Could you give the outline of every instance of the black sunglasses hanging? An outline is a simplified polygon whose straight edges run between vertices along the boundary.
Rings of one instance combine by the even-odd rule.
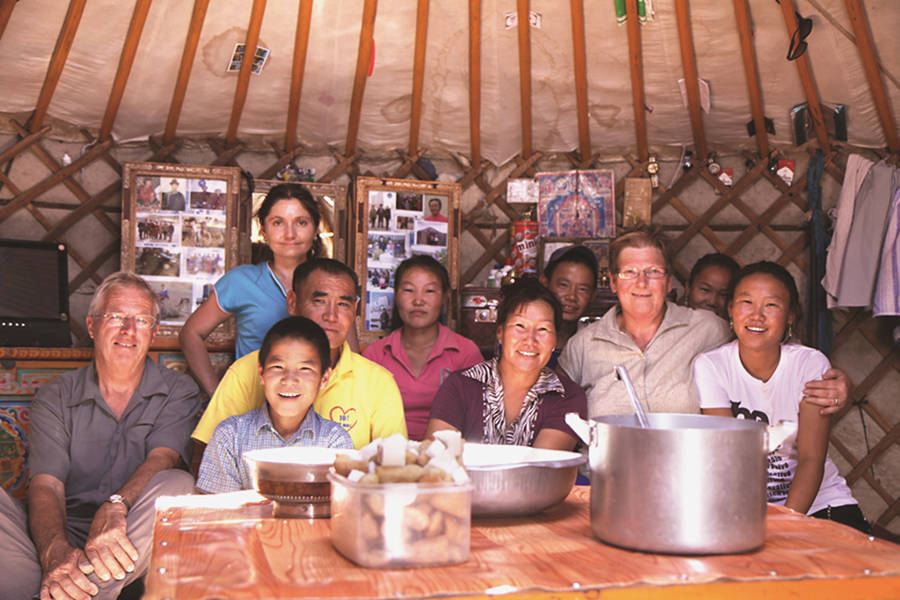
[[[812,19],[802,17],[798,12],[794,12],[797,19],[797,28],[792,35],[787,56],[787,60],[791,61],[795,60],[804,54],[808,47],[805,39],[810,35],[812,28]]]

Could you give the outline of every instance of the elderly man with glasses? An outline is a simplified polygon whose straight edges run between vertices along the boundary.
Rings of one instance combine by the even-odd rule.
[[[60,376],[40,388],[30,408],[30,476],[27,511],[5,493],[0,494],[0,536],[3,540],[0,582],[3,597],[52,599],[116,598],[124,586],[144,574],[149,562],[155,500],[158,496],[191,493],[194,479],[178,465],[189,464],[189,436],[200,408],[199,388],[189,377],[158,365],[147,356],[158,326],[159,297],[140,276],[122,272],[108,276],[98,288],[88,309],[87,326],[95,345],[93,364]]]

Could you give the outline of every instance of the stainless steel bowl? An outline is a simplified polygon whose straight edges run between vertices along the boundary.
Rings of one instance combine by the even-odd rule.
[[[243,454],[243,459],[247,465],[252,485],[256,491],[274,502],[275,517],[329,517],[330,510],[331,485],[327,478],[328,471],[334,462],[338,450],[321,447],[284,447],[256,450]]]
[[[525,516],[537,513],[564,500],[571,490],[576,478],[578,466],[586,462],[586,457],[578,453],[518,446],[492,445],[472,443],[466,443],[463,452],[463,462],[473,482],[472,509],[473,517]]]

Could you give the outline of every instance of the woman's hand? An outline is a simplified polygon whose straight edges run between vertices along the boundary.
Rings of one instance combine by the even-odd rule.
[[[559,430],[548,428],[544,428],[537,434],[532,447],[550,449],[570,451],[574,450],[577,443],[577,439]]]
[[[429,439],[433,439],[435,431],[448,430],[453,430],[458,431],[457,428],[443,420],[436,418],[430,418],[427,424],[426,430],[423,436],[423,440]]]
[[[214,290],[207,300],[191,314],[183,326],[179,335],[179,340],[190,371],[208,396],[211,397],[218,383],[218,379],[213,368],[205,343],[206,337],[221,323],[228,319],[231,315],[219,307]]]
[[[823,374],[822,379],[807,382],[803,388],[804,401],[823,407],[820,411],[821,415],[833,414],[841,410],[847,403],[849,395],[849,380],[844,372],[835,368],[830,368]]]

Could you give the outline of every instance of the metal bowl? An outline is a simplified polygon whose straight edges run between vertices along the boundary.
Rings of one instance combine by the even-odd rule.
[[[243,459],[247,465],[253,489],[274,502],[275,517],[329,517],[330,510],[331,485],[327,478],[328,469],[333,465],[338,450],[320,447],[293,447],[289,447],[254,450],[243,454]],[[349,453],[347,449],[341,453]]]
[[[564,500],[571,490],[577,475],[578,466],[586,462],[586,457],[576,452],[542,449],[523,446],[513,446],[466,443],[463,452],[463,462],[473,482],[472,513],[473,517],[499,517],[524,516],[537,513]]]

